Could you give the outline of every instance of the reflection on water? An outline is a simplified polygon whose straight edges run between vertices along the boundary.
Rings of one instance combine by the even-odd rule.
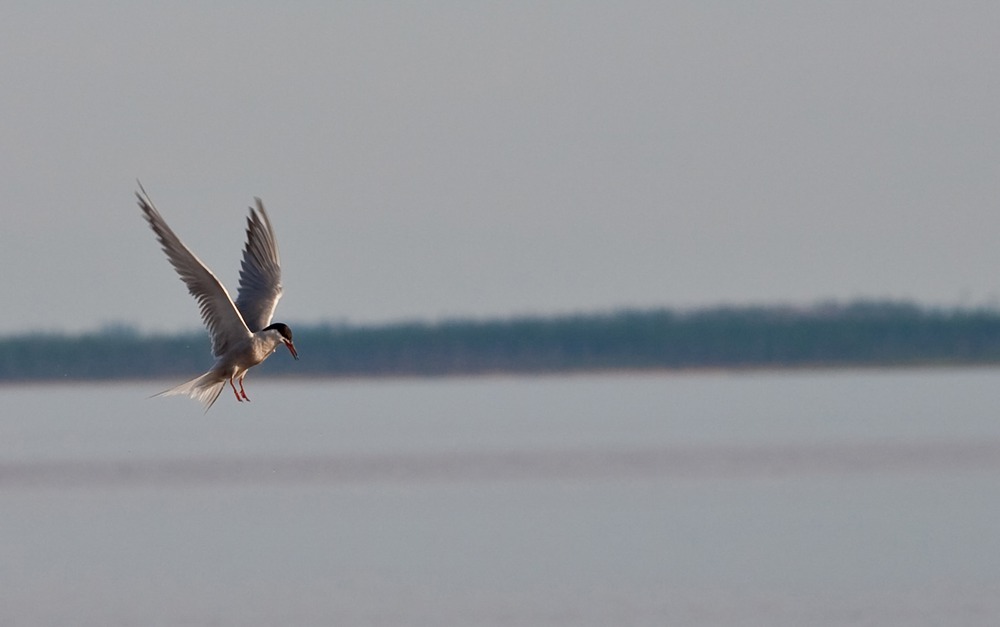
[[[255,380],[253,404],[219,403],[207,416],[185,399],[146,399],[162,385],[0,387],[0,558],[1,615],[7,624],[430,625],[707,625],[994,624],[998,615],[1000,427],[996,417],[1000,372],[989,370],[711,374],[426,380],[292,382]]]
[[[0,486],[9,488],[181,487],[218,485],[315,484],[332,486],[377,482],[401,483],[450,482],[471,483],[497,481],[691,479],[720,478],[732,480],[767,477],[896,472],[933,472],[963,470],[1000,471],[1000,440],[874,443],[844,443],[768,446],[698,446],[612,450],[468,452],[429,454],[397,454],[240,458],[235,457],[126,460],[53,461],[0,463]]]

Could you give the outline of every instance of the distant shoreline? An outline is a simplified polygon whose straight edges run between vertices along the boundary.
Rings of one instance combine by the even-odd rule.
[[[980,309],[929,309],[906,303],[865,301],[840,305],[822,304],[809,307],[722,307],[692,311],[656,310],[546,317],[526,317],[488,321],[459,320],[434,323],[409,322],[374,326],[297,325],[294,333],[302,360],[295,362],[278,353],[254,372],[260,378],[333,379],[412,378],[707,372],[995,367],[1000,364],[1000,312]],[[206,333],[147,336],[122,327],[79,335],[33,334],[0,339],[0,383],[184,380],[208,369],[212,362]]]

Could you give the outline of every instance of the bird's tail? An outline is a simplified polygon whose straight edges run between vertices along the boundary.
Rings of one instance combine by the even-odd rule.
[[[201,376],[157,394],[153,396],[184,395],[203,403],[206,413],[218,398],[227,380],[226,378],[210,370]]]

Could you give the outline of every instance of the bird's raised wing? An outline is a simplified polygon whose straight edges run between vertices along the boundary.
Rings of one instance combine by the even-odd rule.
[[[153,205],[140,184],[140,191],[136,193],[138,203],[170,262],[198,303],[202,318],[211,336],[213,354],[217,357],[225,355],[231,345],[250,336],[250,331],[224,287],[214,274],[188,249],[168,226]]]
[[[256,198],[256,210],[251,207],[247,222],[247,239],[242,259],[237,300],[235,304],[250,331],[255,332],[268,326],[282,292],[280,277],[280,261],[274,232],[267,214],[260,199]]]

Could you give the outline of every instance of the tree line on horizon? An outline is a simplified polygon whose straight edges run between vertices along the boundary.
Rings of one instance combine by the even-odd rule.
[[[295,339],[302,360],[295,362],[275,356],[258,368],[278,376],[433,376],[499,373],[529,373],[700,368],[764,368],[1000,364],[1000,312],[986,309],[935,309],[899,302],[858,302],[804,307],[720,307],[689,311],[665,309],[494,320],[454,320],[434,323],[404,322],[374,326],[320,324],[295,327]],[[76,335],[45,333],[0,338],[0,381],[71,381],[187,377],[207,370],[213,362],[206,332],[148,336],[125,328],[109,328],[99,332]]]

